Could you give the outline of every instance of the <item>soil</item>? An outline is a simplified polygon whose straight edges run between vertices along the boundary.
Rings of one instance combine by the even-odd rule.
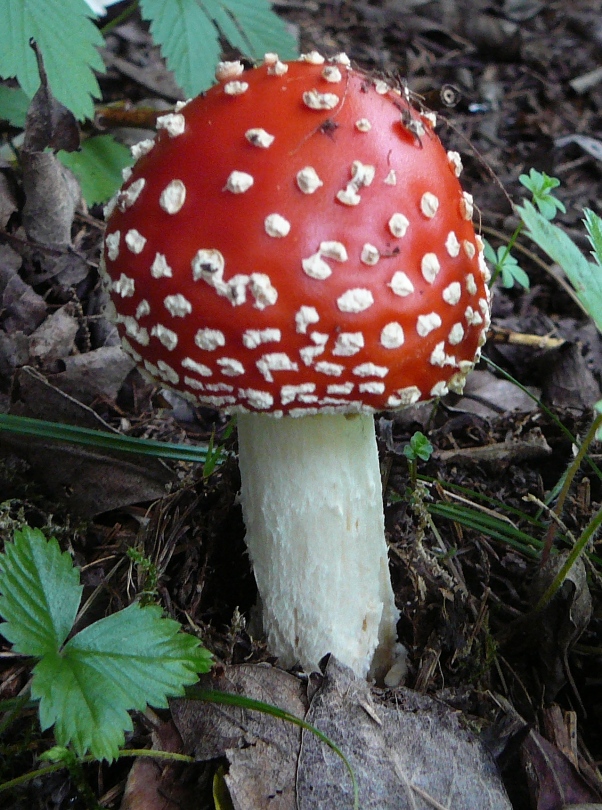
[[[514,251],[530,280],[530,288],[495,286],[492,327],[482,362],[470,378],[465,394],[402,412],[381,414],[376,420],[385,486],[385,511],[395,594],[403,614],[398,629],[409,650],[408,688],[443,698],[478,726],[494,752],[515,808],[560,808],[573,802],[602,801],[602,547],[594,535],[580,575],[569,575],[552,608],[533,616],[534,594],[543,593],[562,556],[602,506],[602,478],[597,441],[576,474],[559,519],[552,513],[563,477],[591,423],[602,383],[602,338],[557,268],[522,237]],[[95,592],[91,619],[125,606],[151,586],[169,615],[193,629],[223,665],[271,660],[249,628],[257,592],[245,553],[234,436],[229,434],[227,418],[203,407],[195,409],[145,381],[131,366],[118,360],[115,330],[101,317],[97,267],[103,231],[102,208],[75,211],[72,230],[73,251],[42,250],[25,235],[22,177],[13,165],[0,167],[0,410],[97,428],[106,425],[135,436],[173,441],[224,443],[222,462],[210,476],[196,465],[131,460],[117,470],[115,456],[0,434],[0,531],[6,539],[17,521],[51,530],[81,569],[86,597]],[[590,249],[581,220],[584,207],[602,213],[602,1],[542,2],[535,0],[280,0],[274,7],[298,32],[301,51],[346,52],[357,66],[405,83],[423,105],[439,110],[439,133],[446,146],[463,154],[463,185],[475,198],[480,229],[496,248],[507,241],[518,222],[511,205],[527,195],[518,177],[534,168],[562,181],[556,193],[567,209],[555,219],[586,253]],[[168,77],[143,25],[135,16],[109,36],[110,69],[102,79],[103,105],[124,98],[143,108],[167,108],[172,101]],[[29,771],[53,737],[35,730],[35,713],[25,714],[0,743],[2,780]],[[62,772],[22,791],[0,806],[65,809],[87,806],[72,779]],[[88,766],[87,777],[102,806],[119,807],[129,764]],[[0,699],[18,696],[29,682],[30,665],[4,645],[0,658]],[[411,480],[404,448],[417,429],[427,434],[435,451],[418,467],[422,482],[409,505],[405,495]],[[116,55],[133,66],[152,68],[151,88],[114,65]],[[136,715],[132,747],[148,745],[151,725],[148,716]],[[152,562],[155,581],[124,554],[134,546]],[[550,744],[544,757],[527,744],[532,729]],[[551,561],[542,565],[545,544],[552,543]],[[560,772],[567,792],[552,787]]]

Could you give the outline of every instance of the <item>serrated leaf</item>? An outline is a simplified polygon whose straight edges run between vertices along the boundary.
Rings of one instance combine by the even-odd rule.
[[[187,96],[194,96],[209,87],[214,82],[214,71],[220,55],[220,49],[217,30],[204,10],[196,0],[140,0],[143,17],[150,22],[150,30],[155,41],[159,46],[170,70],[174,73],[176,80]]]
[[[243,54],[260,60],[266,52],[277,52],[282,59],[291,59],[297,57],[297,48],[295,40],[286,28],[285,23],[271,10],[271,3],[266,0],[201,0],[223,34],[233,46],[239,49]]]
[[[2,23],[0,27],[0,76],[17,78],[21,87],[28,97],[32,98],[39,84],[37,63],[29,43],[30,37],[36,40],[42,54],[51,90],[54,96],[80,119],[93,116],[92,97],[100,97],[100,90],[93,70],[104,72],[104,67],[97,48],[105,42],[90,18],[92,12],[83,0],[2,0]]]
[[[143,17],[150,21],[151,31],[178,83],[189,97],[207,89],[214,81],[214,71],[220,56],[219,34],[224,37],[244,55],[258,59],[269,51],[277,51],[282,58],[293,58],[296,54],[296,43],[284,24],[272,10],[268,0],[140,0]]]
[[[577,297],[594,321],[598,329],[602,332],[602,268],[598,264],[588,261],[567,234],[559,227],[544,218],[528,201],[522,206],[518,206],[517,210],[528,230],[529,237],[555,262],[560,266],[573,286]]]
[[[58,156],[62,163],[76,175],[80,183],[82,193],[88,205],[105,202],[119,189],[123,182],[122,169],[132,164],[133,160],[128,148],[119,143],[110,135],[101,135],[86,139],[82,144],[80,150],[76,152],[58,151]]]
[[[584,209],[584,220],[589,239],[593,249],[592,253],[598,265],[602,266],[602,219],[590,209]]]
[[[128,711],[134,709],[143,710],[147,704],[157,707],[167,707],[167,696],[183,695],[183,687],[197,681],[197,672],[206,672],[210,668],[211,656],[193,636],[182,633],[178,622],[162,617],[158,606],[141,607],[134,603],[128,608],[98,621],[86,628],[71,639],[60,653],[46,655],[35,667],[31,690],[33,697],[40,699],[40,721],[43,729],[55,724],[55,736],[59,745],[72,745],[78,756],[90,751],[95,758],[113,760],[124,741],[124,730],[131,730],[132,726]]]
[[[25,126],[25,120],[30,101],[27,95],[21,89],[17,88],[0,85],[0,120],[7,120],[13,127],[22,128]]]
[[[57,651],[65,640],[73,625],[81,598],[82,587],[79,583],[79,572],[75,569],[68,553],[62,553],[55,538],[48,542],[41,531],[27,527],[21,531],[16,531],[14,542],[6,544],[4,553],[0,557],[0,614],[5,621],[0,627],[1,634],[13,644],[15,651],[26,655],[39,657]]]

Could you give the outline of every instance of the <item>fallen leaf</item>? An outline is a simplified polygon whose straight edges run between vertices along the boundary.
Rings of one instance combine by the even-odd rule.
[[[115,400],[127,376],[135,366],[135,362],[118,345],[102,347],[83,354],[76,354],[62,359],[63,372],[48,375],[49,382],[68,395],[87,405],[100,398],[109,401]]]
[[[561,810],[566,805],[572,806],[576,803],[600,800],[600,795],[596,794],[566,757],[551,743],[533,729],[522,744],[521,757],[528,784],[533,806],[537,810]]]
[[[495,764],[480,741],[463,727],[460,714],[449,709],[446,705],[403,688],[395,689],[386,705],[373,696],[369,685],[331,657],[307,710],[303,686],[297,678],[273,667],[253,665],[226,668],[224,677],[211,686],[273,703],[309,721],[338,745],[350,761],[359,785],[361,810],[430,810],[440,807],[452,807],[456,810],[511,810]],[[301,733],[296,726],[243,709],[179,700],[172,702],[172,715],[187,750],[202,760],[226,756],[230,769],[225,778],[235,810],[344,810],[353,808],[352,782],[341,758],[308,730]]]
[[[442,703],[404,688],[393,690],[395,706],[376,703],[367,683],[353,677],[352,673],[331,657],[326,668],[323,684],[313,698],[306,720],[317,727],[340,746],[350,761],[359,784],[361,810],[429,810],[450,806],[457,810],[510,810],[510,805],[495,765],[481,742],[463,727],[460,715]],[[299,810],[341,810],[354,807],[349,777],[340,758],[312,735],[304,730],[297,785]]]
[[[531,634],[534,654],[538,663],[539,672],[544,684],[546,702],[551,702],[568,680],[572,683],[568,661],[568,655],[572,647],[586,628],[591,618],[592,610],[592,600],[588,585],[585,567],[581,559],[577,559],[558,591],[549,603],[531,621]],[[531,585],[534,605],[545,592],[566,560],[568,552],[563,552],[550,558],[540,571]]]
[[[154,500],[165,495],[169,484],[175,481],[176,475],[168,465],[158,459],[106,451],[71,444],[3,433],[1,446],[30,462],[32,473],[55,499],[85,518],[132,504]],[[38,371],[26,366],[17,372],[15,384],[18,400],[12,403],[9,413],[107,431],[114,430],[88,407],[55,388]]]
[[[180,699],[171,702],[172,716],[184,743],[185,751],[193,753],[198,759],[205,760],[226,756],[230,764],[225,779],[235,810],[295,810],[295,776],[301,737],[300,729],[292,724],[265,714],[240,708]],[[244,665],[226,668],[224,676],[219,679],[202,678],[199,686],[238,694],[272,704],[303,719],[307,706],[304,696],[304,686],[298,678],[282,670],[264,665]]]
[[[67,357],[74,351],[74,342],[79,326],[78,320],[75,316],[75,308],[72,303],[68,303],[49,315],[43,322],[32,334],[30,338],[30,358],[41,363],[50,364],[57,359]]]

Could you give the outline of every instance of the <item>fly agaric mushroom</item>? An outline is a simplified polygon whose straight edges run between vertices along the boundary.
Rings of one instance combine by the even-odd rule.
[[[245,72],[239,63],[221,63],[214,88],[158,119],[159,137],[134,148],[137,163],[110,208],[103,262],[125,348],[149,374],[193,400],[237,415],[246,540],[261,599],[267,644],[283,665],[314,669],[329,651],[360,676],[383,677],[398,653],[396,626],[398,616],[388,570],[379,466],[372,414],[460,391],[480,352],[489,322],[489,297],[482,242],[472,226],[472,198],[459,186],[460,155],[445,151],[434,130],[432,116],[414,109],[402,92],[351,68],[344,54],[327,61],[314,52],[290,64],[268,54],[263,65]]]

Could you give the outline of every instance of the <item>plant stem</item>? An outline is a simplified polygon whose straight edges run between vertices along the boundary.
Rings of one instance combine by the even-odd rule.
[[[557,502],[556,507],[554,511],[559,519],[562,515],[565,501],[575,476],[580,467],[595,436],[602,423],[602,414],[596,416],[580,445],[579,450],[568,469]],[[542,565],[546,562],[549,556],[553,542],[557,529],[557,523],[553,522],[550,525],[546,534],[543,548],[541,561]]]
[[[102,35],[105,36],[131,16],[137,9],[139,4],[137,0],[133,0],[133,2],[123,10],[120,14],[100,28]]]
[[[521,220],[516,228],[510,239],[506,245],[504,252],[494,269],[489,285],[491,287],[499,275],[504,264],[522,231],[524,229],[524,225]]]
[[[189,763],[195,763],[195,757],[171,752],[143,749],[128,749],[126,750],[121,750],[116,754],[116,758],[133,757],[141,757],[161,759],[168,759],[174,761]],[[67,767],[66,763],[62,761],[27,773],[6,782],[0,784],[0,793],[25,784],[33,779],[42,777],[48,774],[56,772]],[[94,756],[88,755],[77,760],[81,764],[85,764],[98,761]]]
[[[563,583],[567,575],[577,559],[581,555],[589,541],[602,524],[602,509],[600,509],[590,521],[577,542],[571,550],[565,562],[535,606],[533,612],[537,613],[543,610],[556,593]]]

